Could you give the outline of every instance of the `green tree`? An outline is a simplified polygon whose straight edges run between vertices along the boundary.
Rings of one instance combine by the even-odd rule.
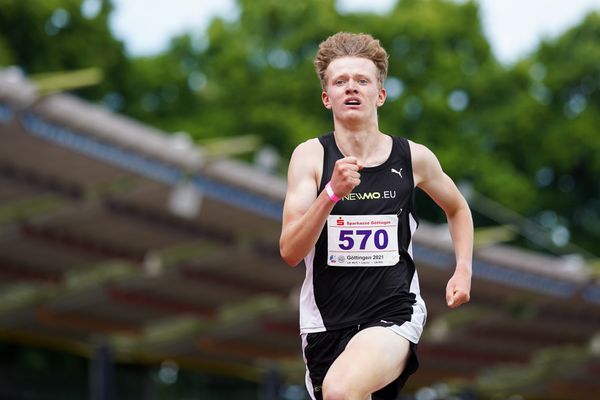
[[[110,0],[83,1],[79,0],[35,0],[31,1],[11,0],[0,0],[0,66],[18,65],[27,75],[72,70],[92,67],[99,68],[106,78],[100,85],[80,91],[82,96],[95,100],[121,98],[125,96],[128,88],[127,81],[129,62],[124,51],[124,45],[113,36],[109,26],[108,19],[113,8]]]
[[[592,13],[579,24],[553,40],[541,43],[537,51],[514,65],[503,80],[504,91],[497,84],[487,90],[499,90],[500,97],[491,103],[488,112],[480,117],[494,144],[494,151],[513,166],[520,176],[528,182],[531,192],[535,193],[534,203],[520,209],[528,215],[537,219],[550,230],[562,227],[569,228],[575,240],[594,252],[600,231],[600,160],[597,155],[600,151],[600,136],[597,131],[600,124],[600,14]],[[519,209],[518,205],[508,203],[513,208]]]

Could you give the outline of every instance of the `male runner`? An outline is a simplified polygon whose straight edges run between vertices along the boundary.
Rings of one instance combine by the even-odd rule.
[[[303,352],[307,368],[306,384],[312,399],[338,400],[395,399],[406,380],[418,367],[416,348],[426,320],[426,307],[420,295],[417,273],[412,258],[411,240],[418,224],[412,202],[415,187],[422,189],[443,209],[447,217],[456,257],[456,270],[446,286],[446,302],[452,309],[469,301],[471,274],[473,226],[469,207],[451,179],[444,173],[435,155],[426,147],[403,138],[390,136],[379,131],[377,109],[384,104],[387,95],[383,85],[387,72],[388,56],[377,40],[368,35],[341,32],[332,36],[320,44],[315,63],[322,87],[322,102],[333,114],[334,132],[301,143],[292,154],[288,172],[288,188],[284,206],[280,250],[283,259],[294,267],[304,259],[306,274],[300,297],[300,324]]]

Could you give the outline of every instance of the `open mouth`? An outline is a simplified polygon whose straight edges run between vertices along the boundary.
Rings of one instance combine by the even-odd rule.
[[[353,99],[347,99],[344,103],[345,105],[356,106],[357,106],[361,104],[360,100],[352,98]]]

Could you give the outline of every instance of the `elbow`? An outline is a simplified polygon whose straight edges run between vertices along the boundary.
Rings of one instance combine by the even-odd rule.
[[[472,218],[471,211],[469,205],[465,199],[461,195],[460,201],[451,208],[445,210],[446,215],[451,218],[458,216],[463,216],[470,219]]]
[[[280,244],[280,255],[283,261],[287,264],[292,267],[296,267],[301,261],[301,259],[298,259],[297,256],[293,255],[283,244]]]
[[[285,263],[292,267],[296,267],[301,261],[301,259],[296,258],[289,254],[285,253],[282,251],[280,251],[281,257]]]
[[[472,221],[472,213],[469,204],[468,204],[465,199],[463,206],[463,213],[464,213],[466,217]]]
[[[282,257],[282,258],[286,264],[287,264],[291,267],[295,267],[298,266],[301,260],[294,259],[290,258],[286,258]]]

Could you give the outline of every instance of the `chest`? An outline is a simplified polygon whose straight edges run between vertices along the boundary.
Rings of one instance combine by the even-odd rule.
[[[374,170],[363,170],[361,173],[361,183],[349,194],[336,204],[331,214],[357,215],[362,214],[400,214],[412,197],[414,189],[412,182],[412,176],[407,175],[412,173],[411,167],[406,165],[401,161],[393,163],[389,163]]]

